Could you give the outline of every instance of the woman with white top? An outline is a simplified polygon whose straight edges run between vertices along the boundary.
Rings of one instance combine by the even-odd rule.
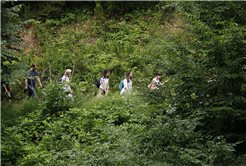
[[[152,84],[151,89],[159,89],[158,86],[162,86],[168,82],[169,81],[166,81],[162,83],[161,84],[159,79],[161,78],[162,74],[158,72],[157,72],[155,77],[152,81]]]
[[[120,94],[121,96],[124,92],[128,91],[130,94],[130,91],[128,90],[132,89],[132,78],[133,74],[131,70],[128,70],[126,74],[126,78],[123,80],[123,84],[124,86],[121,91]]]
[[[70,78],[69,77],[71,74],[71,70],[69,69],[67,69],[66,72],[65,72],[63,77],[62,78],[62,83],[64,79],[65,81],[65,83],[63,88],[64,90],[72,93],[72,91],[70,85],[68,87],[68,84],[66,83],[70,82]],[[68,94],[67,97],[72,97],[72,95],[70,94]]]
[[[100,81],[99,92],[103,95],[107,94],[105,95],[107,95],[109,90],[109,77],[110,73],[109,69],[105,69],[104,74],[100,79]]]

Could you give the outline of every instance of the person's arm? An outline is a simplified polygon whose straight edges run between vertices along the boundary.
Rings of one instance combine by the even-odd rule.
[[[123,84],[124,84],[124,88],[127,90],[128,90],[127,83],[127,79],[124,79]]]
[[[8,93],[8,91],[5,84],[3,84],[4,90],[5,88],[6,93]]]
[[[109,88],[109,83],[108,81],[107,87],[106,94],[108,94]]]
[[[168,82],[168,80],[167,80],[160,85],[162,86]]]
[[[28,79],[25,79],[25,90],[29,89],[28,88]]]
[[[37,79],[39,83],[41,88],[42,88],[42,86],[39,76]]]
[[[106,89],[104,83],[103,78],[101,78],[101,82],[104,90],[106,93]]]

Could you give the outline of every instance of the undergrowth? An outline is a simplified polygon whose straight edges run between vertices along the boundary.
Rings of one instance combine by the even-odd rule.
[[[15,93],[13,103],[2,102],[2,129],[1,162],[5,165],[155,165],[192,165],[196,166],[221,165],[245,165],[245,150],[236,151],[236,147],[244,148],[245,138],[245,130],[231,125],[239,126],[245,123],[244,113],[245,101],[244,74],[238,75],[237,70],[244,71],[245,67],[238,67],[238,62],[244,66],[243,56],[245,52],[244,48],[235,47],[234,42],[243,45],[244,41],[242,36],[245,28],[234,23],[207,21],[211,18],[216,20],[221,18],[216,12],[225,12],[228,17],[228,9],[235,12],[234,7],[242,8],[240,3],[213,2],[215,12],[211,14],[210,10],[205,10],[208,4],[204,2],[169,2],[127,2],[124,6],[122,2],[101,2],[78,2],[74,3],[62,2],[40,2],[36,5],[31,2],[26,3],[25,9],[21,19],[37,16],[37,20],[31,24],[39,48],[31,48],[24,56],[18,54],[19,58],[27,64],[37,63],[39,75],[45,88],[36,87],[39,99],[35,102],[30,99],[24,99],[23,91]],[[119,83],[124,78],[127,70],[133,70],[133,93],[120,96]],[[96,87],[96,83],[107,67],[110,71],[109,82],[109,95],[101,96]],[[67,68],[72,69],[71,84],[73,98],[67,98],[67,92],[61,91],[62,85],[58,83],[58,79],[62,77]],[[167,84],[154,91],[147,88],[157,71],[164,73],[160,82],[168,80]],[[209,71],[220,70],[217,80],[208,83]],[[13,90],[21,90],[23,85],[15,84]],[[240,59],[231,58],[227,51],[235,57],[241,55]],[[197,18],[208,11],[208,17]],[[74,4],[84,6],[82,11]],[[238,97],[232,96],[236,89]],[[215,56],[222,58],[218,62]],[[14,102],[18,99],[24,103]],[[31,6],[37,9],[32,11]],[[14,17],[9,21],[18,19]],[[234,67],[233,71],[228,69]]]
[[[109,82],[112,92],[118,91],[118,84],[125,76],[126,70],[132,70],[134,74],[134,86],[146,86],[153,77],[156,71],[164,71],[164,68],[153,68],[154,61],[162,59],[162,55],[160,55],[161,48],[156,47],[157,44],[166,39],[166,34],[174,33],[171,27],[177,15],[171,10],[162,9],[160,6],[153,9],[138,11],[140,15],[129,20],[126,16],[122,16],[122,18],[118,20],[113,17],[101,24],[97,17],[92,17],[82,22],[76,22],[66,26],[54,28],[42,23],[33,22],[34,33],[39,46],[38,49],[32,48],[28,51],[26,56],[22,56],[21,59],[29,64],[36,63],[40,66],[38,70],[42,72],[41,79],[43,82],[50,79],[51,76],[63,75],[66,68],[73,69],[73,82],[84,82],[86,87],[86,93],[97,93],[95,83],[101,76],[106,68],[110,69],[111,73]],[[182,21],[179,20],[178,26],[175,27],[177,36],[180,36],[180,40],[184,42],[189,40],[189,35],[183,37],[185,33],[182,29]]]

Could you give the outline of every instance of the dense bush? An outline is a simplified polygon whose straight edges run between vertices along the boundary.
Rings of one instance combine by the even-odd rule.
[[[44,85],[44,89],[38,89],[39,100],[35,103],[28,99],[26,103],[17,105],[18,109],[14,112],[16,105],[2,104],[4,117],[1,123],[4,128],[2,132],[2,164],[7,165],[146,165],[245,165],[245,129],[240,126],[245,126],[245,50],[244,46],[245,40],[244,3],[238,2],[169,2],[129,2],[124,6],[119,2],[81,2],[71,3],[65,9],[66,2],[41,2],[36,4],[37,12],[46,11],[39,19],[44,21],[40,23],[36,22],[32,25],[39,47],[30,49],[25,56],[19,56],[25,62],[30,64],[36,62],[39,66],[39,75]],[[103,96],[97,95],[98,91],[95,85],[96,81],[101,77],[105,68],[109,68],[111,72],[109,81],[110,87],[109,95]],[[130,69],[133,71],[133,93],[119,96],[119,83],[125,76],[125,72]],[[72,70],[71,83],[74,99],[69,100],[58,81],[68,67]],[[72,23],[78,20],[71,11],[79,4],[87,4],[89,11],[97,11],[94,16],[87,20],[90,12],[82,10],[87,15],[82,22]],[[164,74],[161,82],[168,79],[168,83],[156,91],[147,88],[157,70]],[[182,19],[173,24],[172,19],[177,18],[174,12],[179,12]],[[120,6],[119,10],[115,11],[115,6]],[[73,12],[81,13],[81,9]],[[29,6],[35,5],[28,1]],[[62,12],[62,8],[69,11]],[[64,17],[63,21],[58,18]]]
[[[23,42],[27,42],[26,41],[22,39],[19,33],[25,31],[23,25],[28,24],[26,23],[32,22],[32,20],[28,20],[22,21],[18,20],[14,22],[9,21],[13,18],[18,17],[18,11],[20,11],[22,5],[17,5],[13,6],[13,2],[9,3],[10,2],[1,1],[1,7],[2,5],[1,12],[1,82],[5,82],[15,84],[16,82],[20,82],[19,79],[24,77],[24,67],[26,67],[20,60],[16,55],[17,53],[22,54],[23,54],[23,52],[20,48],[24,46]]]
[[[135,85],[145,85],[158,69],[153,69],[151,66],[156,58],[159,58],[158,49],[154,47],[156,42],[153,37],[157,37],[158,33],[164,33],[167,31],[164,27],[159,28],[155,25],[161,24],[163,27],[163,17],[166,13],[164,10],[156,8],[160,12],[156,13],[150,12],[149,17],[144,20],[135,20],[131,24],[124,19],[119,21],[114,19],[110,19],[99,25],[97,20],[93,18],[84,23],[74,24],[64,27],[58,28],[50,27],[49,29],[45,23],[33,22],[33,32],[38,43],[38,49],[32,48],[28,51],[27,56],[22,56],[22,60],[29,64],[37,63],[39,67],[39,71],[43,71],[41,80],[46,82],[51,77],[64,74],[63,73],[66,68],[73,69],[73,81],[77,83],[81,82],[85,82],[86,90],[87,93],[97,93],[94,86],[96,82],[102,75],[106,67],[111,70],[110,80],[111,90],[115,91],[118,90],[118,84],[125,76],[125,72],[130,69],[133,70],[135,79],[134,81]],[[170,17],[167,17],[166,23]],[[147,24],[151,21],[151,25]],[[141,13],[143,11],[137,11]],[[147,81],[141,81],[145,79]],[[144,74],[146,71],[147,75]]]
[[[231,143],[240,142],[236,148],[240,153],[245,154],[245,130],[239,127],[246,124],[245,117],[246,102],[245,97],[245,58],[246,50],[243,46],[245,41],[245,26],[244,17],[240,14],[245,12],[245,4],[238,2],[233,3],[229,2],[215,2],[211,3],[203,2],[195,2],[193,3],[183,3],[179,7],[187,23],[186,28],[192,38],[191,43],[181,42],[173,38],[165,41],[159,46],[163,48],[163,57],[167,61],[160,61],[156,65],[163,65],[168,70],[173,71],[173,77],[180,82],[175,89],[175,97],[170,96],[170,102],[177,105],[179,114],[185,118],[188,117],[195,112],[204,114],[201,119],[201,123],[195,130],[201,132],[205,135],[209,135],[215,137],[223,135],[226,140]]]
[[[75,22],[81,22],[85,21],[94,15],[103,25],[106,19],[114,18],[118,20],[122,19],[123,16],[128,20],[141,18],[142,14],[147,15],[153,12],[158,10],[157,6],[165,4],[165,2],[126,2],[121,2],[113,1],[105,2],[107,1],[97,2],[89,1],[73,2],[66,1],[62,2],[14,2],[17,4],[23,4],[23,10],[19,13],[22,19],[34,19],[45,24],[45,26],[49,28],[52,27],[61,27],[65,25],[69,25]],[[15,18],[20,19],[21,18]]]

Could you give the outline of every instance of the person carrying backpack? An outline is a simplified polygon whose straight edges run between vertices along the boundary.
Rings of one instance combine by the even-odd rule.
[[[133,74],[131,70],[128,70],[126,74],[126,76],[124,80],[123,81],[123,85],[124,85],[122,89],[121,90],[120,94],[121,96],[124,92],[128,91],[130,93],[129,89],[130,91],[132,88],[132,78]]]
[[[110,73],[109,69],[105,69],[104,74],[100,79],[99,82],[100,82],[99,91],[100,94],[104,95],[106,94],[107,96],[109,89],[109,77]]]
[[[70,78],[69,77],[71,74],[71,70],[69,69],[67,69],[64,74],[65,75],[61,78],[63,83],[64,79],[65,81],[66,82],[70,82]],[[64,90],[72,93],[72,91],[70,86],[69,84],[69,87],[67,83],[65,83],[63,88]],[[68,94],[67,97],[72,97],[72,94]]]

